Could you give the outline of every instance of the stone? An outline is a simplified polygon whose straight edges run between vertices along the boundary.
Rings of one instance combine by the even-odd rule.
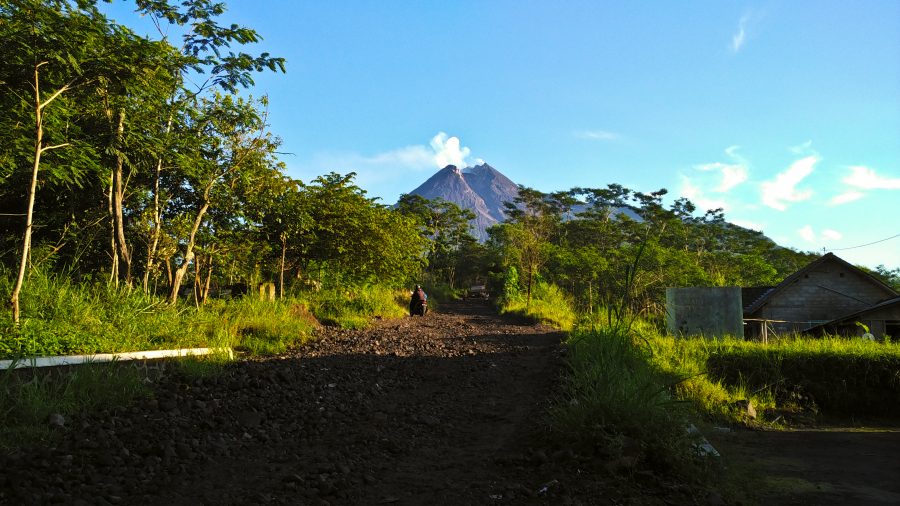
[[[51,413],[48,417],[47,423],[52,427],[60,428],[64,427],[66,422],[65,418],[62,414],[58,413]]]
[[[736,408],[744,415],[748,418],[754,420],[757,418],[757,413],[751,401],[746,399],[740,399],[742,400],[735,401],[732,405]]]
[[[258,427],[262,421],[262,416],[260,413],[252,411],[245,411],[237,414],[237,420],[242,426],[250,428]]]

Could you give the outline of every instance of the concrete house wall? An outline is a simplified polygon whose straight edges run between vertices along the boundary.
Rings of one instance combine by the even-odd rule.
[[[872,307],[827,323],[812,330],[817,334],[827,333],[848,336],[862,336],[865,330],[856,323],[858,322],[867,326],[870,332],[876,339],[883,340],[887,335],[893,340],[900,340],[900,296]]]
[[[768,327],[778,333],[801,331],[871,307],[884,300],[897,296],[895,292],[866,273],[829,253],[784,280],[745,314],[745,318],[775,320]]]

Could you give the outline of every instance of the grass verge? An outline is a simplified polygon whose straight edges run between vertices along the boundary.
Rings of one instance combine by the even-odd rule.
[[[571,298],[555,285],[539,282],[534,285],[530,305],[524,295],[520,293],[505,298],[502,303],[501,313],[510,313],[523,315],[536,321],[552,325],[563,330],[568,331],[573,329],[576,319],[572,306]]]
[[[687,378],[678,385],[678,397],[692,402],[698,411],[715,420],[735,422],[746,421],[741,410],[733,408],[737,400],[751,400],[761,416],[760,421],[773,421],[780,415],[801,411],[848,416],[892,416],[900,413],[900,346],[845,338],[814,339],[795,337],[765,344],[733,339],[714,340],[666,337],[652,331],[646,337],[652,362],[656,368],[674,377]]]
[[[15,370],[0,371],[0,434],[0,448],[8,448],[53,438],[54,426],[48,421],[52,413],[62,415],[64,421],[72,414],[123,405],[135,398],[147,394],[148,390],[136,368],[116,363],[81,365],[64,372],[41,370]]]

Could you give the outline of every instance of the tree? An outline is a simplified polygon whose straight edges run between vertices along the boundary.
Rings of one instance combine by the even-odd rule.
[[[285,60],[265,53],[256,56],[242,52],[224,51],[234,43],[244,45],[258,42],[262,39],[255,30],[235,24],[224,26],[218,25],[217,18],[225,12],[225,4],[206,0],[183,0],[179,6],[174,6],[166,0],[136,0],[139,13],[152,18],[163,35],[161,25],[165,23],[190,27],[183,36],[179,62],[173,72],[173,77],[178,85],[171,89],[165,110],[168,117],[163,123],[161,134],[163,146],[167,147],[175,118],[181,109],[195,107],[194,102],[210,89],[220,89],[233,94],[240,88],[247,88],[253,84],[252,73],[267,70],[285,72]],[[157,250],[162,234],[163,215],[167,200],[161,196],[162,189],[160,185],[165,165],[164,155],[160,153],[156,160],[152,190],[152,202],[151,225],[146,260],[146,268],[143,282],[144,290],[149,291],[149,276],[156,260]],[[186,86],[188,75],[205,76],[192,88]]]
[[[452,290],[455,286],[456,276],[462,256],[478,248],[477,241],[471,233],[470,221],[476,217],[469,209],[462,209],[454,203],[439,199],[430,200],[418,195],[403,194],[395,207],[398,212],[413,219],[419,226],[421,235],[429,240],[428,269],[431,274],[442,279]]]
[[[505,229],[504,240],[510,248],[509,252],[521,267],[525,274],[526,290],[526,307],[530,307],[534,282],[536,276],[547,257],[546,252],[549,240],[561,221],[561,217],[571,206],[571,200],[562,194],[548,195],[533,189],[520,186],[518,195],[512,203],[505,203],[509,223],[502,225]]]
[[[24,102],[26,96],[31,95],[33,126],[33,148],[30,156],[31,176],[26,190],[25,223],[17,276],[10,297],[14,322],[18,324],[20,317],[19,296],[22,288],[31,250],[34,221],[36,193],[44,154],[71,145],[65,138],[67,133],[62,127],[48,135],[47,126],[56,126],[51,104],[63,118],[73,105],[64,95],[102,76],[111,56],[106,49],[108,38],[108,25],[88,1],[75,7],[62,0],[40,2],[32,0],[12,0],[0,7],[0,36],[4,57],[0,78],[9,93]],[[58,170],[54,176],[71,182],[78,178],[77,173]],[[23,108],[14,107],[23,113]]]
[[[183,123],[188,130],[180,133],[185,139],[193,139],[193,145],[188,145],[188,150],[178,153],[179,168],[184,177],[180,185],[185,212],[193,216],[187,235],[182,241],[181,263],[174,273],[169,295],[169,303],[175,303],[183,279],[194,257],[197,235],[218,192],[226,193],[236,185],[238,179],[252,177],[254,171],[265,170],[271,166],[271,158],[279,142],[266,132],[265,115],[260,113],[252,102],[228,95],[217,95],[212,100],[202,99],[199,108],[186,111],[187,115]],[[263,99],[259,104],[265,108],[267,102]]]

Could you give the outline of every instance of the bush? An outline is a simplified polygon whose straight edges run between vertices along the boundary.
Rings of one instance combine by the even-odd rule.
[[[551,410],[552,426],[560,437],[587,448],[606,446],[624,436],[638,441],[648,462],[676,468],[685,463],[693,453],[690,449],[691,440],[686,430],[688,424],[685,409],[670,396],[671,379],[649,365],[648,358],[640,347],[636,346],[628,334],[607,327],[588,331],[577,330],[570,336],[569,361],[570,373],[564,380],[563,398]]]
[[[683,339],[649,333],[645,338],[654,367],[673,377],[686,378],[676,388],[676,397],[692,402],[698,411],[715,419],[736,422],[742,421],[741,415],[733,406],[734,402],[745,399],[752,401],[759,411],[774,408],[810,407],[834,414],[861,415],[888,415],[900,413],[900,346],[855,340],[794,338],[766,344],[735,339],[709,340],[698,338]]]
[[[527,298],[521,294],[506,298],[501,308],[501,313],[514,313],[521,314],[540,322],[552,325],[563,330],[571,330],[575,322],[575,318],[570,297],[554,285],[542,282],[537,282],[534,287],[532,294],[531,304],[527,306]]]
[[[368,326],[371,318],[398,318],[404,316],[407,312],[408,297],[405,291],[376,286],[366,286],[346,290],[330,289],[304,295],[308,302],[311,311],[320,322],[327,325],[334,325],[343,328],[356,329]]]

